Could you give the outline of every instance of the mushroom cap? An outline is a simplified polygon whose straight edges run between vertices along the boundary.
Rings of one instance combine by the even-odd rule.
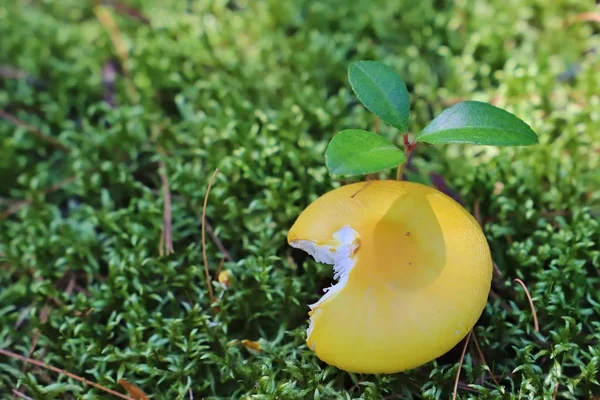
[[[493,265],[488,244],[479,224],[460,204],[436,189],[417,183],[387,180],[354,183],[332,190],[313,202],[303,211],[289,231],[288,242],[291,246],[305,250],[318,261],[334,265],[334,277],[337,281],[318,302],[310,306],[310,325],[307,331],[307,344],[322,361],[347,371],[361,373],[393,373],[415,368],[444,354],[461,341],[474,326],[485,307],[491,284]]]

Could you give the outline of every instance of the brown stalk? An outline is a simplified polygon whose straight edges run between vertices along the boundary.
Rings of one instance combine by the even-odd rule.
[[[532,313],[534,325],[534,330],[539,333],[539,327],[537,315],[536,310],[534,306],[532,298],[525,284],[521,279],[515,278],[514,281],[518,282],[523,288],[525,292],[528,299],[529,303]]]
[[[42,308],[40,312],[40,320],[41,324],[46,324],[48,320],[50,314],[52,310],[52,308],[47,302]],[[32,342],[30,348],[28,352],[28,357],[31,357],[34,352],[38,342],[40,335],[40,331],[36,328],[33,335]],[[24,365],[22,372],[26,369]]]
[[[16,203],[0,214],[0,220],[4,219],[11,215],[12,215],[20,210],[24,207],[32,203],[32,199],[25,199],[27,200],[22,200]],[[51,186],[47,189],[42,192],[46,195],[59,190],[66,186],[78,178],[74,176],[63,180]]]
[[[216,168],[211,178],[205,195],[203,207],[202,212],[202,249],[204,265],[206,279],[211,303],[214,303],[216,300],[213,293],[209,271],[206,249],[205,231],[206,219],[206,210],[208,201],[208,197],[216,176],[219,170]]]
[[[111,14],[104,6],[97,5],[94,10],[97,18],[100,23],[108,33],[111,41],[115,49],[115,52],[120,60],[121,67],[127,79],[128,86],[127,86],[130,96],[137,98],[137,92],[132,82],[131,76],[127,67],[128,53],[121,34],[120,31]]]
[[[40,361],[26,357],[20,355],[9,351],[8,350],[0,349],[0,354],[4,355],[10,358],[16,359],[36,366],[44,369],[49,370],[76,380],[80,382],[120,398],[130,400],[135,400],[118,392],[114,391],[103,386],[88,380],[88,379],[81,377],[59,368],[52,366]]]
[[[171,193],[170,193],[168,177],[166,171],[166,167],[162,159],[159,163],[159,167],[164,201],[163,218],[163,222],[160,247],[160,255],[163,256],[163,243],[164,245],[164,251],[168,255],[174,253],[174,250],[172,240],[172,221],[171,198]]]
[[[10,66],[5,64],[0,64],[0,76],[1,78],[12,79],[18,79],[22,80],[24,79],[28,79],[29,77],[28,73],[24,71]]]
[[[120,14],[129,17],[149,26],[151,21],[142,12],[137,9],[123,3],[116,1],[112,0],[97,0],[94,2],[96,6],[97,5],[103,4],[111,7]]]
[[[225,258],[223,256],[220,261],[216,272],[215,273],[216,276],[218,276],[222,270],[222,269],[224,265]]]
[[[224,258],[228,260],[229,261],[235,261],[235,260],[224,246],[223,244],[217,236],[214,231],[214,230],[211,225],[207,220],[206,223],[206,229],[213,242],[217,247],[222,254]]]
[[[28,400],[33,400],[32,398],[15,389],[13,389],[12,392],[14,395],[20,398]]]
[[[410,143],[409,134],[405,133],[403,136],[404,149],[405,155],[406,160],[398,166],[396,176],[396,180],[403,180],[406,178],[405,173],[405,168],[411,161],[413,152],[417,145],[417,143]]]
[[[473,332],[473,341],[477,350],[479,356],[484,365],[486,365],[490,370],[490,374],[491,378],[497,386],[501,386],[499,382],[494,375],[482,351],[477,338],[476,334]]]
[[[205,222],[206,226],[206,230],[214,244],[215,244],[222,254],[226,260],[231,261],[235,261],[235,259],[228,251],[218,237],[214,231],[214,229],[208,220]],[[175,195],[171,194],[172,200],[179,200],[184,201],[190,203],[189,199],[183,196],[175,194]],[[158,190],[152,189],[151,192],[158,195],[160,193]]]
[[[9,113],[4,110],[0,109],[0,117],[8,121],[14,125],[19,126],[25,129],[37,138],[49,144],[50,144],[66,153],[70,153],[70,148],[65,145],[57,139],[51,136],[46,135],[34,126],[19,119],[15,116]]]
[[[511,307],[508,304],[504,299],[504,298],[497,293],[493,290],[490,290],[490,297],[495,300],[499,300],[501,305],[505,311],[510,312],[512,311]]]
[[[461,389],[474,393],[479,393],[479,391],[478,390],[473,388],[462,382],[458,382],[458,387]]]
[[[499,268],[495,262],[493,263],[494,273],[497,274],[498,276],[502,276],[502,274]]]
[[[472,331],[469,331],[469,333],[466,338],[464,347],[463,348],[460,360],[456,377],[453,392],[452,400],[455,400],[457,395],[458,386],[463,362],[465,357],[466,351],[471,337]]]
[[[57,299],[51,298],[46,301],[40,312],[40,323],[43,325],[47,323],[51,312],[53,308],[50,305],[50,299],[56,303],[63,303]],[[33,333],[32,342],[28,352],[27,357],[31,357],[33,355],[41,334],[39,329],[35,328]],[[68,296],[71,294],[74,288],[75,284],[75,274],[71,273],[65,292]],[[28,364],[24,364],[21,370],[24,374],[27,370]],[[17,390],[21,390],[20,389],[22,385],[17,386]],[[60,306],[64,306],[64,304],[59,304]]]
[[[476,220],[481,227],[483,227],[482,222],[480,208],[480,202],[478,198],[476,198],[474,202],[473,211],[474,209],[473,213]]]

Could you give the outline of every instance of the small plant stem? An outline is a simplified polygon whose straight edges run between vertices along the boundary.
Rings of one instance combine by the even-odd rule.
[[[405,162],[403,162],[398,166],[396,174],[396,180],[400,181],[402,178]]]
[[[417,144],[415,143],[410,143],[408,133],[403,134],[404,149],[406,160],[399,164],[397,170],[396,176],[396,180],[403,180],[404,170],[405,166],[410,162],[412,154]]]
[[[374,125],[373,128],[373,132],[377,134],[379,134],[379,127],[380,119],[377,117],[375,117]],[[378,174],[376,173],[372,173],[374,174],[367,174],[366,177],[366,181],[378,180]],[[355,195],[351,196],[354,197],[354,196]]]

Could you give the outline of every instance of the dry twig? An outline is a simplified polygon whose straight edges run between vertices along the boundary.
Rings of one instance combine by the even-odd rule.
[[[501,305],[505,311],[510,312],[512,311],[511,307],[508,304],[504,299],[504,298],[497,293],[493,290],[490,290],[490,297],[495,300],[499,300]]]
[[[499,268],[495,262],[493,263],[494,273],[497,274],[498,276],[502,276],[502,274]]]
[[[13,79],[18,79],[22,80],[30,78],[29,77],[29,75],[24,71],[4,64],[0,64],[0,78]]]
[[[171,194],[170,194],[168,177],[166,171],[166,167],[162,159],[159,164],[160,175],[162,186],[164,206],[163,215],[163,224],[160,245],[160,255],[163,256],[163,244],[164,246],[164,252],[168,255],[174,253],[172,238],[172,221],[171,198]]]
[[[455,400],[456,398],[459,382],[460,375],[467,348],[471,337],[472,331],[470,331],[465,340],[465,344],[463,348],[460,360],[456,377],[455,382],[452,399]]]
[[[149,25],[151,24],[149,18],[145,16],[142,12],[137,9],[125,4],[115,0],[96,0],[95,3],[97,5],[103,4],[111,7],[120,14],[134,19],[144,24]]]
[[[130,96],[137,99],[137,93],[127,66],[128,54],[125,44],[117,25],[114,20],[110,12],[103,6],[97,5],[94,10],[98,20],[108,33],[111,41],[115,49],[116,54],[120,61],[121,67],[127,79],[128,86],[127,86]]]
[[[8,121],[14,125],[22,127],[37,138],[69,154],[70,149],[56,138],[47,135],[40,131],[39,129],[32,125],[19,119],[15,116],[11,114],[4,110],[0,109],[0,117]]]
[[[46,324],[48,322],[50,314],[52,311],[52,306],[49,304],[51,300],[61,306],[64,306],[60,300],[53,298],[49,298],[45,303],[40,312],[39,320],[42,325]],[[27,356],[29,358],[33,355],[41,334],[39,329],[35,328],[33,332],[32,342],[29,349]],[[74,289],[75,285],[75,274],[71,273],[65,292],[68,295],[70,295]],[[26,363],[22,366],[21,372],[24,373],[27,371],[28,364]],[[20,390],[22,386],[22,383],[15,389]]]
[[[557,398],[559,386],[559,383],[557,382],[554,388],[553,394],[552,398],[553,400]]]
[[[225,247],[224,245],[215,233],[214,229],[208,220],[205,220],[206,231],[211,238],[214,244],[215,244],[226,260],[236,262],[235,258],[231,254]],[[187,197],[176,194],[171,194],[171,200],[180,200],[185,202],[190,203],[190,201]],[[161,192],[155,189],[151,189],[152,193],[157,195]],[[199,211],[193,206],[191,207],[196,211]]]
[[[113,395],[120,398],[130,400],[136,400],[98,384],[59,368],[52,366],[40,361],[26,357],[20,355],[9,351],[8,350],[0,349],[0,354],[4,355],[8,357],[22,361],[36,366],[44,369],[49,370],[76,380],[80,382]]]
[[[12,392],[14,395],[20,398],[28,400],[33,400],[32,398],[15,389],[13,389]]]
[[[458,382],[458,386],[459,388],[472,393],[479,393],[479,391],[477,389],[473,388],[462,382]]]
[[[22,200],[16,203],[10,207],[0,214],[0,220],[1,220],[19,211],[24,207],[31,204],[33,200],[29,199],[25,199],[27,200]],[[73,176],[63,180],[51,186],[47,189],[42,192],[45,195],[52,193],[61,189],[74,181],[77,177]]]
[[[474,216],[479,225],[483,228],[481,216],[480,207],[480,202],[478,198],[476,198],[474,202],[473,211]]]
[[[518,282],[523,288],[525,292],[529,302],[532,313],[534,324],[534,328],[536,332],[539,332],[539,327],[536,310],[534,306],[532,298],[525,284],[521,279],[515,278],[514,281]]]
[[[204,221],[206,222],[206,229],[213,242],[217,247],[222,254],[224,258],[228,260],[229,261],[235,261],[235,260],[224,246],[214,231],[213,227],[211,225],[208,221]]]
[[[490,374],[491,378],[497,386],[501,386],[499,382],[494,375],[482,351],[477,338],[476,334],[473,332],[472,337],[473,335],[473,341],[477,350],[479,356],[484,365],[486,365],[490,370]]]
[[[216,176],[219,170],[216,168],[211,178],[205,195],[203,207],[202,212],[202,250],[204,263],[205,275],[209,292],[210,299],[211,303],[214,303],[216,299],[215,299],[212,287],[208,264],[206,249],[205,231],[206,221],[206,210],[208,201],[208,197]]]

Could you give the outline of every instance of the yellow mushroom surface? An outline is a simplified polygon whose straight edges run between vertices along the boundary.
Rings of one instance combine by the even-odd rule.
[[[296,220],[288,234],[289,244],[310,254],[316,261],[333,265],[335,283],[317,303],[310,305],[310,323],[307,333],[307,344],[322,361],[347,371],[365,373],[394,373],[417,367],[444,354],[462,340],[474,326],[485,306],[491,283],[493,265],[488,244],[479,224],[460,204],[436,189],[417,183],[387,180],[354,183],[330,191],[309,205]]]

